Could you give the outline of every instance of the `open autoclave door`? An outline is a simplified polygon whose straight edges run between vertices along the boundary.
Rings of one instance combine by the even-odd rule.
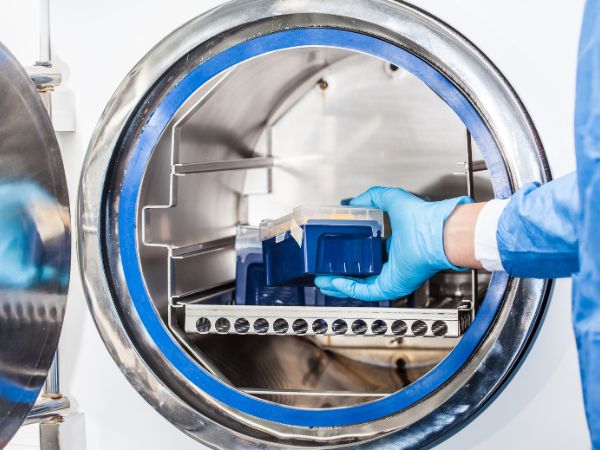
[[[63,319],[69,280],[71,243],[69,205],[66,180],[61,156],[49,116],[31,78],[8,50],[0,43],[0,251],[2,258],[0,265],[0,449],[5,446],[30,413],[35,402],[34,415],[55,408],[68,407],[68,400],[54,393],[54,386],[46,386],[45,395],[39,396],[56,351]],[[35,82],[41,86],[50,86],[53,80],[37,78]]]

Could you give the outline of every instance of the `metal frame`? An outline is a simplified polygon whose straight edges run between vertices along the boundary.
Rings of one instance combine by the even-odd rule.
[[[472,144],[472,137],[470,131],[467,129],[466,133],[467,157],[464,164],[467,183],[467,196],[471,197],[474,201],[476,200],[475,196],[474,173],[474,166]],[[479,305],[478,298],[478,272],[475,268],[470,271],[471,275],[471,300],[473,304],[472,313],[474,318]],[[487,166],[484,161],[480,161],[478,165],[478,170],[487,170]]]
[[[118,254],[104,248],[102,215],[105,184],[113,153],[136,107],[147,91],[175,62],[201,43],[241,26],[250,27],[263,19],[268,20],[270,32],[287,27],[325,25],[357,28],[403,46],[429,63],[454,82],[470,100],[490,130],[503,158],[485,162],[508,166],[511,186],[516,188],[528,181],[546,181],[549,176],[541,145],[530,120],[514,92],[489,61],[455,30],[409,5],[383,0],[334,0],[327,2],[308,0],[301,4],[269,0],[256,0],[230,3],[214,10],[185,25],[156,47],[134,70],[115,93],[92,139],[84,167],[79,203],[79,244],[80,262],[91,311],[113,357],[137,389],[172,422],[188,433],[214,446],[231,447],[252,445],[257,440],[268,446],[312,445],[357,442],[367,448],[366,439],[380,438],[373,446],[389,444],[399,448],[417,447],[429,443],[464,424],[500,389],[524,355],[538,325],[548,290],[547,282],[537,280],[512,280],[505,291],[493,293],[505,297],[494,323],[469,362],[441,389],[407,411],[381,421],[333,429],[292,427],[254,419],[215,401],[204,393],[195,389],[165,361],[160,376],[147,365],[148,354],[161,358],[144,329],[139,327],[139,318],[131,303],[122,274],[112,271],[113,280],[107,279],[105,271]],[[496,191],[498,197],[510,196],[510,188]],[[176,389],[168,377],[175,377],[184,389]],[[232,45],[225,38],[220,45]],[[499,353],[495,348],[512,349]],[[126,325],[121,321],[124,316],[129,318]],[[217,45],[211,52],[220,51]]]

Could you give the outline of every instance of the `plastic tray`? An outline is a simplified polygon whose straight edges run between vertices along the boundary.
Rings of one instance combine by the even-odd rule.
[[[373,230],[373,235],[380,234],[383,238],[384,224],[383,211],[375,208],[371,208],[348,206],[309,206],[303,205],[294,208],[293,213],[274,220],[263,220],[260,225],[260,239],[265,240],[282,234],[289,231],[299,242],[301,238],[295,234],[301,233],[302,225],[312,222],[318,221],[321,223],[341,223],[350,224],[355,221],[363,222],[364,221],[370,222]]]
[[[236,235],[236,304],[243,305],[282,306],[304,306],[304,289],[294,286],[282,286],[272,287],[266,285],[266,270],[263,261],[262,247],[257,227],[239,226]]]
[[[311,285],[315,275],[333,275],[363,277],[380,274],[382,265],[383,214],[381,210],[369,208],[339,207],[297,207],[292,214],[277,220],[268,220],[261,223],[260,236],[262,240],[263,255],[266,268],[267,285]]]
[[[298,286],[266,286],[266,269],[263,262],[262,247],[259,237],[259,231],[258,227],[238,226],[236,238],[236,304],[241,305],[276,306],[325,306],[348,307],[371,307],[375,306],[384,307],[389,306],[389,302],[368,302],[347,298],[342,299],[326,296],[313,286],[302,287]]]

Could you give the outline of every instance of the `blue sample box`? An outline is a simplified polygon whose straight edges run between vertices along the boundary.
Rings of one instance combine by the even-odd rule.
[[[293,214],[274,221],[262,221],[260,230],[264,260],[266,268],[266,281],[268,286],[287,285],[312,285],[315,275],[333,275],[357,277],[365,277],[380,274],[383,262],[382,240],[383,230],[383,211],[371,208],[357,208],[349,207],[297,207]]]
[[[267,273],[263,258],[263,254],[258,227],[240,226],[237,233],[236,242],[236,280],[235,303],[239,305],[284,306],[319,306],[352,307],[388,307],[390,302],[366,302],[348,298],[342,299],[326,296],[313,286],[268,286],[266,282]]]
[[[304,288],[295,286],[282,286],[272,287],[266,285],[266,270],[263,261],[263,254],[258,227],[239,226],[236,237],[236,304],[241,305],[284,306],[304,306]]]
[[[387,307],[391,306],[391,301],[365,301],[349,298],[338,298],[324,295],[320,290],[315,287],[304,287],[304,293],[305,305],[331,307]]]
[[[266,271],[261,251],[260,253],[249,254],[242,260],[241,256],[236,256],[236,304],[247,305],[276,306],[305,306],[304,293],[304,288],[296,286],[267,286],[266,281]]]

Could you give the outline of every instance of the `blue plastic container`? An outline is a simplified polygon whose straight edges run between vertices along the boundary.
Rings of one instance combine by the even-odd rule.
[[[305,305],[310,305],[328,307],[389,307],[391,302],[387,301],[363,301],[350,298],[341,298],[326,296],[318,289],[314,287],[306,287],[304,291]]]
[[[247,255],[244,261],[239,257],[237,257],[236,266],[236,304],[247,305],[278,306],[304,306],[304,288],[296,286],[267,286],[266,281],[266,268],[262,261],[262,252],[260,253]]]
[[[261,225],[261,229],[249,226],[238,226],[236,238],[236,286],[235,297],[237,305],[286,306],[387,307],[390,302],[364,302],[350,298],[342,299],[325,296],[313,285],[312,278],[316,273],[356,276],[374,275],[381,271],[382,259],[382,211],[366,208],[350,208],[352,214],[348,213],[349,207],[338,208],[300,207],[294,211],[296,221],[308,220],[292,232],[293,215]],[[264,255],[271,260],[271,272],[284,275],[287,281],[277,285],[268,285],[269,268]],[[303,279],[299,283],[296,277],[289,281],[290,268]],[[330,219],[332,209],[340,219]],[[264,233],[268,239],[260,241]],[[357,215],[361,220],[350,220]],[[302,245],[297,244],[299,237]]]
[[[382,239],[381,226],[375,221],[333,221],[311,220],[299,227],[302,231],[300,244],[290,230],[262,241],[263,256],[266,268],[266,281],[269,286],[286,285],[312,285],[315,275],[334,275],[360,277],[365,277],[380,274],[382,267]]]
[[[272,287],[266,285],[266,270],[263,261],[263,255],[259,235],[259,231],[257,227],[239,226],[236,238],[236,290],[235,294],[236,304],[241,305],[284,306],[305,306],[304,289],[296,286],[282,286]]]

